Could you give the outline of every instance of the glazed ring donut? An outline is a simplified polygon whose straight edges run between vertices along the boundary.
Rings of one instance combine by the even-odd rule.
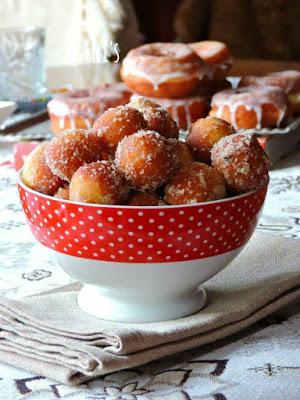
[[[287,96],[281,88],[273,86],[250,86],[233,89],[225,90],[215,94],[212,98],[210,115],[220,118],[232,124],[236,130],[243,129],[260,129],[265,127],[269,128],[283,126],[289,118],[290,112]]]
[[[209,97],[202,95],[196,95],[180,99],[176,99],[150,98],[150,100],[158,104],[163,108],[168,111],[173,119],[177,124],[180,129],[189,129],[193,122],[200,118],[207,116],[209,109]],[[132,95],[132,99],[134,99],[136,95]]]
[[[48,103],[48,111],[51,122],[51,128],[54,135],[55,135],[66,129],[90,129],[97,117],[110,107],[114,107],[125,104],[128,102],[132,93],[126,86],[124,83],[115,83],[111,84],[106,84],[100,87],[78,90],[69,90],[58,95]]]
[[[123,80],[131,89],[139,94],[147,97],[164,98],[179,98],[188,96],[192,94],[205,74],[206,68],[205,64],[190,47],[184,44],[178,43],[155,43],[144,45],[134,49],[129,52],[123,61],[121,69],[121,76]]]
[[[287,95],[292,109],[293,114],[297,115],[300,114],[300,72],[295,70],[288,70],[279,72],[271,73],[265,76],[244,76],[241,80],[239,86],[258,85],[273,85],[281,87]]]
[[[207,73],[207,79],[212,81],[216,80],[220,80],[224,79],[227,75],[232,65],[233,61],[230,51],[227,45],[223,42],[210,40],[205,40],[207,41],[202,41],[188,44],[208,66]]]

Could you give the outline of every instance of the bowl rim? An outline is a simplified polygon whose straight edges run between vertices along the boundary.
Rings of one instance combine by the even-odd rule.
[[[270,178],[266,184],[259,188],[233,197],[228,197],[212,201],[193,203],[190,204],[174,205],[143,206],[116,205],[103,204],[87,203],[68,200],[57,198],[53,196],[47,195],[43,193],[35,191],[24,184],[21,178],[22,172],[22,167],[17,176],[17,184],[21,187],[26,191],[31,192],[33,195],[42,197],[48,200],[55,201],[59,203],[63,203],[71,204],[77,206],[86,206],[98,208],[106,208],[110,209],[112,208],[120,210],[120,209],[131,210],[129,209],[138,210],[158,210],[162,211],[167,209],[186,208],[196,207],[227,202],[228,201],[233,201],[241,199],[260,192],[268,188]]]

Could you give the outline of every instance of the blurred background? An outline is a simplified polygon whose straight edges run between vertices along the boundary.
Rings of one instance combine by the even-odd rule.
[[[241,60],[267,59],[281,61],[300,61],[300,36],[298,32],[300,17],[300,0],[144,0],[0,0],[0,29],[24,27],[41,27],[45,29],[47,78],[49,88],[58,87],[69,83],[77,87],[83,87],[115,79],[118,67],[113,61],[116,56],[113,45],[117,43],[121,58],[125,56],[128,50],[144,42],[165,41],[176,41],[189,42],[206,39],[214,39],[224,41],[228,44],[234,57]],[[103,57],[95,62],[92,56],[87,56],[87,48],[92,49],[92,53],[99,52],[105,53],[105,62]],[[1,30],[0,32],[0,52],[1,50]]]

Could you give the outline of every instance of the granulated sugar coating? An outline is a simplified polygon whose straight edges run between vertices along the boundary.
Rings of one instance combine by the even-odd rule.
[[[62,184],[63,186],[63,181],[56,175],[50,170],[45,161],[45,150],[49,147],[49,143],[43,143],[34,149],[26,159],[23,166],[22,175],[22,180],[24,184],[32,189],[45,194],[49,195],[53,195]]]
[[[102,134],[103,145],[108,152],[113,155],[119,142],[125,137],[130,135],[136,132],[141,129],[145,129],[147,125],[144,119],[142,114],[137,109],[124,106],[120,106],[118,107],[109,109],[105,112],[96,120],[93,127],[101,130]]]
[[[190,148],[186,143],[176,139],[169,139],[169,143],[172,145],[173,149],[178,159],[179,165],[180,168],[190,163],[190,162],[195,161],[191,152]]]
[[[178,140],[178,127],[167,112],[153,102],[137,95],[129,106],[121,106],[108,110],[98,118],[93,129],[70,129],[60,133],[49,142],[37,147],[27,159],[23,168],[23,181],[29,187],[37,191],[60,199],[87,203],[136,206],[161,206],[187,204],[219,200],[228,195],[232,196],[249,191],[257,190],[268,183],[268,163],[266,155],[255,137],[244,133],[232,134],[233,128],[230,124],[215,117],[200,118],[191,128],[186,142]],[[145,129],[148,125],[160,131]]]
[[[224,182],[220,174],[213,168],[203,163],[197,162],[193,162],[180,169],[165,188],[165,202],[172,205],[189,204],[217,200],[225,197],[226,191]]]
[[[232,125],[225,121],[221,119],[214,117],[207,117],[199,119],[194,123],[192,125],[189,131],[187,138],[187,142],[191,147],[193,149],[193,153],[197,160],[207,163],[211,163],[211,150],[214,144],[219,141],[222,137],[230,135],[234,133],[234,129]]]
[[[122,174],[117,170],[113,162],[107,161],[97,161],[83,166],[78,169],[73,176],[70,183],[70,200],[88,203],[105,204],[122,204],[127,199],[128,195],[129,189]]]
[[[176,123],[172,118],[170,114],[160,106],[154,102],[145,98],[140,96],[134,95],[129,105],[142,113],[147,124],[147,129],[155,131],[159,133],[163,136],[167,138],[178,138],[179,134],[179,129]]]
[[[54,197],[66,200],[69,200],[69,185],[62,187],[60,187],[54,195]]]
[[[76,129],[74,130],[67,130],[62,133],[51,141],[45,152],[46,163],[54,174],[66,181],[70,181],[75,171],[81,166],[97,160],[107,159],[108,155],[103,150],[101,134],[95,129],[88,130],[80,129]]]
[[[118,169],[123,173],[134,189],[143,191],[148,190],[153,191],[167,182],[170,178],[172,174],[178,167],[178,160],[171,144],[162,136],[156,132],[152,131],[144,131],[142,130],[134,134],[123,139],[119,144],[117,148],[115,160]]]
[[[160,203],[160,199],[158,195],[154,193],[140,192],[134,192],[128,201],[128,205],[133,206],[158,206]]]
[[[214,146],[211,153],[212,164],[223,177],[229,188],[239,193],[256,190],[265,185],[269,181],[268,172],[268,163],[266,155],[255,136],[244,134],[234,134],[223,138],[218,142]]]

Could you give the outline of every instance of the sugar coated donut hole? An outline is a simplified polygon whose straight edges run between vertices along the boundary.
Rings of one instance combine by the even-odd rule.
[[[32,189],[45,194],[49,195],[53,195],[63,183],[62,179],[61,179],[51,171],[45,161],[45,152],[50,143],[43,143],[36,147],[26,158],[23,166],[22,173],[22,180],[25,185]]]
[[[165,195],[164,199],[166,203],[173,205],[187,204],[217,200],[225,197],[226,193],[226,188],[222,176],[214,168],[199,162],[192,162],[179,170],[167,185],[165,189]]]
[[[117,167],[124,175],[133,188],[140,191],[154,191],[168,181],[176,168],[178,168],[178,161],[171,145],[164,137],[153,131],[140,131],[123,139],[119,144],[117,148],[115,160]]]
[[[186,142],[182,142],[181,140],[173,139],[168,140],[171,144],[178,160],[178,164],[180,168],[190,163],[191,162],[195,161],[190,148]]]
[[[109,109],[99,116],[95,122],[93,127],[101,130],[102,134],[102,138],[104,147],[110,154],[114,154],[117,146],[120,141],[125,137],[130,135],[142,129],[146,128],[147,125],[141,112],[134,108],[129,107],[125,106],[117,106],[119,107]]]
[[[147,124],[147,129],[155,131],[159,133],[163,136],[167,138],[178,138],[179,134],[179,129],[176,123],[168,112],[159,105],[152,101],[143,97],[139,96],[133,96],[129,105],[142,113]]]
[[[233,126],[227,122],[221,119],[214,117],[206,117],[198,120],[192,125],[189,131],[187,138],[187,142],[189,146],[193,149],[193,153],[196,159],[206,163],[210,163],[211,159],[211,150],[214,144],[219,141],[222,137],[230,135],[235,132]]]
[[[131,195],[131,196],[128,201],[128,205],[133,206],[157,206],[160,204],[160,200],[159,196],[155,193],[140,192],[136,192]]]
[[[198,119],[207,116],[210,108],[209,104],[210,102],[210,95],[205,94],[206,90],[201,84],[201,88],[202,95],[197,90],[197,93],[187,97],[179,99],[158,98],[154,98],[148,99],[158,104],[169,113],[172,118],[176,123],[179,129],[189,129],[192,123]],[[136,95],[133,95],[132,98],[136,98]]]
[[[88,163],[99,160],[108,158],[107,153],[103,150],[102,139],[98,131],[94,129],[89,130],[79,129],[75,129],[73,130],[67,130],[61,133],[50,142],[45,152],[46,162],[52,172],[64,180],[69,182],[71,179],[75,171],[81,166]]]
[[[129,190],[126,182],[123,176],[116,168],[112,161],[97,161],[80,167],[74,174],[71,180],[69,190],[70,200],[87,203],[104,204],[122,204],[127,198]]]
[[[64,186],[66,187],[60,187],[54,195],[54,197],[66,200],[69,200],[69,186]]]
[[[238,193],[242,193],[253,190],[257,190],[267,184],[269,179],[268,172],[268,159],[264,151],[260,145],[256,137],[252,135],[242,134],[234,134],[223,138],[213,146],[211,154],[212,164],[217,171],[222,175],[228,187],[233,191]]]

